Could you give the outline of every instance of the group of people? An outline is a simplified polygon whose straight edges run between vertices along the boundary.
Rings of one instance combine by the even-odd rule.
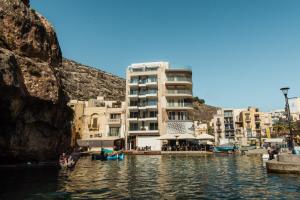
[[[162,147],[162,151],[208,151],[212,149],[213,147],[211,145],[203,144],[181,144],[173,145],[167,144],[163,144]]]
[[[59,158],[59,163],[62,168],[70,168],[74,167],[80,156],[80,153],[76,152],[74,152],[69,155],[65,154],[67,153],[62,153]]]

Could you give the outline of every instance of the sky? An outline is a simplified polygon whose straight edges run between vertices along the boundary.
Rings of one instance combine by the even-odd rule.
[[[191,67],[193,71],[193,95],[205,99],[207,104],[227,108],[245,108],[249,106],[259,107],[262,111],[267,111],[284,108],[284,100],[280,88],[286,86],[291,88],[289,92],[290,97],[300,96],[300,0],[169,0],[38,0],[31,0],[31,7],[43,15],[54,25],[64,57],[95,67],[125,78],[125,69],[132,63],[158,61],[168,61],[174,67]]]

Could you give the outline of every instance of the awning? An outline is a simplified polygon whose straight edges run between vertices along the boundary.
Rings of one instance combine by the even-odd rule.
[[[204,133],[196,137],[196,139],[201,140],[213,140],[214,138],[214,136]]]
[[[191,134],[177,134],[176,137],[177,135],[177,139],[186,139],[184,140],[189,139],[197,139]]]
[[[157,139],[162,140],[175,140],[176,138],[177,137],[173,134],[166,134],[161,136]]]

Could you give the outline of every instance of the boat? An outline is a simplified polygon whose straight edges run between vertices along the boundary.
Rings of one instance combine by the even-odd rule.
[[[124,153],[120,153],[122,154],[117,154],[109,156],[107,156],[107,160],[123,160],[124,158]]]
[[[122,151],[116,152],[112,150],[107,149],[103,149],[99,152],[101,153],[93,153],[92,156],[92,160],[103,160],[101,161],[108,160],[123,160],[124,158],[124,153]]]
[[[221,145],[219,146],[215,146],[214,148],[214,152],[225,152],[229,153],[227,152],[232,152],[238,149],[237,148],[235,145]]]

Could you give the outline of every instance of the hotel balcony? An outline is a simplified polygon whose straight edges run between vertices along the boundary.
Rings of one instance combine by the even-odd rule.
[[[159,130],[153,130],[139,129],[141,130],[137,129],[139,130],[135,129],[131,129],[133,130],[129,130],[128,132],[130,136],[139,136],[137,135],[144,136],[142,135],[151,136],[159,136]]]
[[[177,97],[192,97],[192,90],[174,90],[168,89],[167,92],[166,96],[169,97],[174,97],[172,96]]]
[[[250,117],[246,117],[245,120],[246,122],[250,122],[251,120],[251,118]]]
[[[117,124],[121,124],[121,119],[109,119],[108,122],[108,124],[112,124],[113,125]]]
[[[157,97],[157,91],[150,91],[146,92],[143,92],[139,93],[138,97],[141,98],[150,98]]]
[[[190,77],[173,76],[167,76],[166,85],[192,85],[192,78]]]
[[[131,91],[130,93],[129,91],[128,97],[131,98],[138,98],[138,92],[136,91]]]
[[[139,83],[138,85],[138,82],[134,81],[136,82],[130,82],[127,84],[131,87],[138,87]]]
[[[222,133],[222,129],[217,129],[217,133]]]
[[[138,110],[138,106],[136,105],[129,105],[128,108],[130,110]]]
[[[167,103],[167,109],[173,109],[171,110],[175,109],[173,110],[180,109],[178,110],[183,109],[193,109],[193,104],[191,103]]]
[[[138,118],[138,121],[157,121],[157,117],[140,117],[142,118]]]
[[[138,117],[128,117],[127,119],[128,121],[137,122],[138,121]]]
[[[216,124],[217,126],[221,126],[222,125],[221,121],[217,121]]]

